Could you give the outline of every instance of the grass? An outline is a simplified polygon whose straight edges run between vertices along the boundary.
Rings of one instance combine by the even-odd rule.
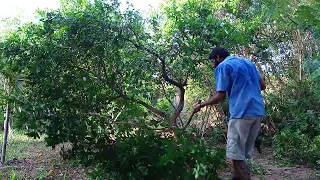
[[[0,179],[16,180],[25,179],[39,180],[46,179],[88,179],[85,173],[84,169],[78,166],[72,166],[70,162],[67,162],[62,159],[59,154],[59,147],[53,150],[51,147],[47,147],[43,137],[36,139],[28,137],[21,131],[12,131],[9,137],[7,146],[5,168],[4,170],[0,170]],[[3,141],[3,131],[0,136],[2,143]]]
[[[47,148],[45,143],[44,141],[44,137],[39,138],[41,139],[36,139],[28,137],[23,133],[25,132],[13,130],[10,134],[8,138],[8,141],[6,153],[6,160],[10,160],[15,158],[20,159],[27,157],[30,155],[30,151],[31,149],[33,155],[37,152],[40,153],[45,149]],[[1,140],[1,144],[2,146],[3,138],[3,134],[2,132],[0,136]]]
[[[251,160],[247,160],[246,162],[250,167],[251,174],[252,173],[258,175],[263,175],[267,174],[267,170],[263,168],[260,164],[258,164]]]

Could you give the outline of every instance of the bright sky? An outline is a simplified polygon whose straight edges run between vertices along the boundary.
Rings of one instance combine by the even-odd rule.
[[[26,21],[30,21],[34,20],[34,12],[35,12],[37,8],[42,9],[48,8],[51,9],[55,9],[59,8],[60,4],[60,0],[0,0],[0,18],[9,17],[14,17],[19,16],[24,22]],[[141,10],[145,13],[147,13],[150,5],[156,7],[158,7],[161,2],[163,2],[163,0],[129,0],[129,2],[133,4],[136,8]],[[120,0],[121,3],[122,1],[124,5],[126,0]]]
[[[55,9],[60,7],[60,0],[0,0],[1,1],[0,12],[0,16],[1,18],[6,17],[14,17],[19,16],[19,19],[22,18],[22,21],[28,21],[33,20],[35,10],[38,8],[42,9],[49,8]]]

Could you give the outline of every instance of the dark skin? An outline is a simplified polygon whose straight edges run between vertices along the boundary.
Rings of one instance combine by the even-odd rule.
[[[250,173],[248,168],[244,162],[244,161],[233,160],[234,170],[234,175],[233,179],[250,179]],[[201,108],[210,105],[212,105],[220,103],[224,101],[226,97],[226,91],[218,91],[217,93],[206,101],[200,104],[195,104],[194,107],[194,113],[195,113],[199,112]],[[212,64],[213,68],[216,68],[224,59],[217,56],[217,58],[212,61]],[[265,83],[263,79],[262,78],[259,82],[260,84],[260,89],[265,91],[266,87]]]
[[[199,112],[201,108],[210,105],[212,105],[220,103],[224,101],[226,97],[226,91],[218,91],[217,93],[206,101],[200,104],[198,104],[198,103],[194,105],[194,112]],[[218,54],[217,58],[212,61],[212,65],[214,69],[215,68],[221,63],[224,59],[220,57],[219,56]],[[259,81],[261,90],[265,90],[266,88],[266,87],[265,83],[263,79],[262,79]]]

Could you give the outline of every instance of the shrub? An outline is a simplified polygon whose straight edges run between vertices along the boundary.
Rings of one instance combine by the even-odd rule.
[[[319,122],[320,116],[318,111],[320,107],[320,100],[319,91],[315,82],[314,79],[307,78],[303,81],[290,80],[278,91],[268,95],[266,99],[266,107],[268,115],[273,119],[281,133],[275,137],[275,145],[274,149],[276,158],[283,160],[288,160],[292,163],[307,164],[313,165],[317,163],[316,161],[320,159],[319,153],[316,151],[317,147],[315,144],[317,144],[316,138],[320,136],[320,126]]]
[[[306,134],[307,135],[312,139],[317,136],[320,135],[320,126],[319,122],[320,118],[319,113],[312,110],[308,110],[304,113],[302,113],[298,115],[297,116],[294,120],[288,123],[287,122],[287,127],[291,129],[292,131],[299,132],[302,134]]]
[[[145,127],[140,128],[134,131],[130,128],[124,128],[117,133],[117,138],[115,143],[108,146],[109,151],[104,151],[107,153],[95,158],[94,165],[97,165],[96,171],[91,175],[97,178],[106,178],[106,174],[109,174],[109,178],[112,179],[111,175],[115,179],[200,179],[218,179],[217,175],[217,171],[225,167],[225,149],[209,149],[196,137],[182,132],[178,130],[168,132],[157,133]],[[89,157],[84,154],[77,157]]]
[[[320,136],[316,136],[313,140],[309,136],[298,131],[295,131],[287,129],[283,131],[280,134],[275,137],[275,147],[274,149],[275,157],[281,160],[285,160],[291,162],[291,163],[306,164],[313,165],[317,164],[320,159]]]
[[[275,123],[276,123],[280,130],[284,128],[289,124],[296,118],[301,118],[301,115],[304,116],[303,114],[307,113],[307,111],[311,111],[316,112],[320,107],[320,99],[318,89],[316,85],[312,79],[307,79],[304,81],[300,81],[290,80],[279,89],[275,92],[270,93],[266,97],[266,111],[268,116],[272,118]]]

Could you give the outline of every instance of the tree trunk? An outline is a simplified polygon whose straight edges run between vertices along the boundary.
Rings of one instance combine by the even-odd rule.
[[[299,65],[298,70],[299,80],[301,81],[303,77],[303,70],[302,63],[304,62],[302,62],[304,46],[303,38],[300,31],[298,29],[296,32],[296,50],[298,62]]]
[[[185,89],[183,87],[179,87],[177,92],[176,99],[175,101],[179,101],[180,102],[175,102],[176,109],[170,121],[170,125],[173,126],[177,126],[177,120],[184,108],[185,102]],[[179,99],[179,100],[177,99],[178,97]]]
[[[4,164],[5,160],[5,156],[7,143],[9,128],[9,114],[10,110],[9,103],[7,103],[6,108],[6,114],[4,128],[4,135],[2,148],[1,163]]]

